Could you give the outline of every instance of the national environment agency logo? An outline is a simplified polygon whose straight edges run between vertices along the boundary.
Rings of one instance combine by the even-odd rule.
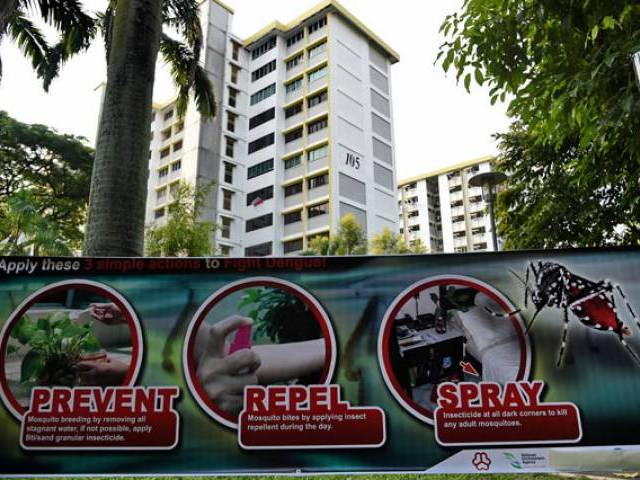
[[[514,469],[521,469],[523,468],[522,464],[513,453],[505,452],[504,455],[506,459]]]

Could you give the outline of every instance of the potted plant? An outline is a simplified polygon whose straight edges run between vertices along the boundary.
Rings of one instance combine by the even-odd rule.
[[[39,385],[52,386],[74,386],[76,379],[75,365],[87,354],[94,354],[100,350],[100,345],[89,324],[82,325],[71,320],[66,313],[59,312],[34,320],[25,315],[18,321],[10,335],[22,346],[29,348],[21,363],[20,375],[22,383],[34,382]],[[9,345],[7,353],[11,354],[19,348],[14,345]]]

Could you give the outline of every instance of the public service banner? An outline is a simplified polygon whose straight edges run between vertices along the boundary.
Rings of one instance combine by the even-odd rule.
[[[0,475],[163,474],[205,474],[315,472],[535,472],[631,470],[640,468],[640,283],[640,249],[617,249],[419,256],[167,259],[47,258],[0,258]]]

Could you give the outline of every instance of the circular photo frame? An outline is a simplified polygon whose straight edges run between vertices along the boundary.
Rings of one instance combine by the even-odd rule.
[[[310,293],[293,283],[273,277],[253,277],[231,283],[216,291],[204,301],[189,324],[183,350],[183,365],[185,378],[192,395],[205,413],[218,422],[230,428],[237,428],[237,417],[242,404],[243,389],[248,375],[255,379],[260,378],[260,385],[287,384],[307,385],[330,383],[335,372],[337,349],[335,334],[328,315],[320,304]],[[226,381],[225,386],[234,385],[233,399],[235,404],[231,407],[211,394],[223,390],[215,384],[216,379],[212,371],[218,372]],[[282,378],[275,378],[274,372],[281,372]],[[255,362],[256,367],[249,366],[247,362]]]
[[[0,354],[3,360],[0,372],[0,396],[5,406],[17,420],[21,420],[28,408],[31,390],[34,386],[61,387],[92,386],[131,386],[137,381],[143,357],[143,337],[140,323],[134,310],[125,298],[111,287],[97,282],[79,279],[58,282],[46,286],[31,294],[14,310],[0,332]]]
[[[385,383],[399,404],[413,416],[428,424],[433,424],[433,412],[437,403],[437,386],[444,382],[474,382],[489,381],[502,384],[508,381],[519,381],[529,378],[531,363],[531,348],[523,319],[507,297],[490,285],[470,277],[454,275],[442,275],[424,279],[412,284],[396,297],[384,315],[378,338],[378,361]]]

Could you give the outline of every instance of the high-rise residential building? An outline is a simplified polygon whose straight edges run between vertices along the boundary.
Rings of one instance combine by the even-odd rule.
[[[218,223],[214,241],[223,254],[237,256],[291,255],[302,252],[314,236],[333,234],[344,215],[352,213],[371,238],[385,227],[396,230],[398,218],[391,88],[391,66],[399,60],[398,54],[335,0],[325,0],[287,25],[275,21],[243,42],[231,33],[232,9],[217,0],[205,0],[201,8],[205,45],[203,59],[206,70],[213,84],[219,112],[213,121],[203,121],[191,104],[184,119],[178,119],[174,100],[154,107],[152,133],[147,222],[162,222],[172,198],[172,191],[180,180],[195,184],[215,184],[203,218]]]
[[[469,187],[469,179],[477,174],[490,171],[494,157],[487,156],[458,164],[450,167],[401,181],[398,187],[398,199],[400,211],[400,231],[409,245],[419,240],[433,253],[458,253],[484,251],[496,251],[496,247],[492,242],[490,220],[480,187]]]

